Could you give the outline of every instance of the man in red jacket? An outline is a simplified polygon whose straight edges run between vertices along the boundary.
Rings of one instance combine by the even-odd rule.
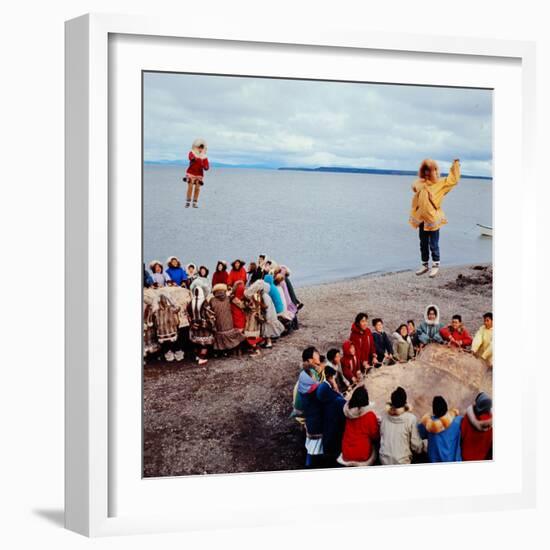
[[[467,461],[492,460],[492,438],[493,434],[492,423],[492,400],[486,393],[482,392],[477,395],[474,404],[468,408],[462,420],[461,427],[461,442],[462,460]]]
[[[352,325],[349,340],[354,344],[356,353],[361,370],[366,373],[372,368],[373,358],[375,351],[374,339],[371,331],[368,326],[368,314],[363,312],[357,314],[354,322]]]
[[[460,315],[454,315],[450,325],[441,329],[440,334],[441,336],[450,346],[464,349],[470,347],[472,343],[472,337],[462,323],[462,319]]]

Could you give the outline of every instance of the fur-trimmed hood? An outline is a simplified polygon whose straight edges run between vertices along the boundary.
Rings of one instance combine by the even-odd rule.
[[[221,271],[227,271],[227,261],[223,260],[218,260],[216,265],[215,272],[218,272],[218,268],[221,264],[222,265],[224,269]]]
[[[425,427],[428,432],[436,434],[442,432],[448,428],[459,414],[458,408],[452,408],[443,416],[439,418],[436,418],[428,414],[424,415],[420,423]]]
[[[227,285],[222,283],[217,283],[219,284],[214,285],[212,289],[212,293],[216,296],[217,295],[226,295],[228,290],[228,286]]]
[[[280,266],[281,270],[281,273],[286,276],[291,276],[291,272],[289,268],[287,266],[283,265]]]
[[[429,325],[438,325],[440,322],[440,311],[438,306],[434,304],[430,304],[425,308],[424,317],[425,322]],[[436,318],[433,322],[428,319],[428,310],[432,308],[436,309]]]
[[[152,273],[156,272],[154,270],[155,265],[159,264],[161,268],[161,272],[164,272],[164,268],[162,262],[161,262],[158,260],[152,260],[149,264],[149,268]]]
[[[167,266],[171,268],[170,263],[172,260],[176,260],[178,265],[176,266],[178,267],[182,267],[181,261],[175,256],[171,256],[167,258],[166,263]]]
[[[349,401],[343,406],[343,411],[346,418],[353,419],[359,418],[364,415],[371,411],[375,412],[374,407],[375,403],[373,402],[369,403],[369,405],[361,407],[357,407],[349,408]]]
[[[265,292],[269,292],[269,284],[265,283],[263,279],[259,279],[245,289],[245,293],[244,293],[246,297],[251,297],[258,293]]]
[[[207,149],[208,149],[206,141],[202,138],[198,138],[193,141],[191,148],[191,149],[194,155],[198,158],[206,158],[207,156]],[[204,146],[203,152],[200,151],[199,148],[200,144]]]
[[[397,418],[403,415],[404,413],[412,411],[412,407],[407,403],[405,406],[397,408],[391,405],[391,403],[387,403],[385,409],[388,415],[389,416],[393,418]]]
[[[478,418],[475,413],[472,404],[467,408],[466,413],[468,419],[474,428],[478,431],[482,432],[487,431],[491,429],[493,424],[493,419],[491,413],[485,413],[481,416],[484,418]]]

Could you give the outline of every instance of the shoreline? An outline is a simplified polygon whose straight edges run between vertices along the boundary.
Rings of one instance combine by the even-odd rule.
[[[448,323],[453,314],[460,313],[467,328],[473,334],[482,323],[482,314],[492,310],[492,264],[471,264],[466,266],[442,268],[437,277],[417,276],[411,271],[362,276],[335,282],[298,288],[298,295],[305,305],[299,314],[300,329],[278,341],[272,350],[262,350],[261,356],[210,360],[204,368],[187,359],[180,363],[159,361],[146,364],[143,370],[144,477],[150,477],[287,470],[303,468],[303,436],[296,422],[289,418],[292,408],[292,391],[301,367],[301,352],[306,346],[315,345],[323,355],[332,347],[340,348],[347,337],[356,312],[367,311],[370,318],[383,317],[386,331],[391,334],[400,323],[412,319],[419,323],[428,304],[435,303],[440,307],[443,323]],[[470,354],[437,346],[432,350],[428,349],[417,361],[377,369],[366,379],[369,393],[378,413],[382,412],[391,391],[398,385],[405,386],[415,413],[419,417],[429,409],[433,395],[440,394],[448,398],[449,406],[457,406],[462,412],[480,389],[492,390],[492,372]]]

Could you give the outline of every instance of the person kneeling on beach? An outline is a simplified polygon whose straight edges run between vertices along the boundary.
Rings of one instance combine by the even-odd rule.
[[[418,432],[416,416],[410,412],[410,407],[407,403],[407,393],[402,387],[398,387],[391,395],[390,402],[387,404],[386,411],[381,420],[380,429],[381,440],[380,449],[380,461],[382,465],[399,464],[410,464],[413,457],[413,453],[421,453],[423,450],[423,442]]]
[[[422,439],[427,439],[427,451],[429,461],[433,463],[438,462],[454,462],[461,461],[461,426],[462,418],[457,409],[453,409],[449,410],[447,403],[442,396],[435,396],[432,403],[433,415],[426,414],[422,419],[418,426],[419,434]]]
[[[401,324],[393,335],[394,341],[393,347],[394,349],[394,358],[401,363],[405,363],[413,359],[415,354],[413,344],[408,332],[407,324]]]
[[[419,230],[419,234],[422,265],[416,274],[421,275],[429,271],[430,252],[432,259],[432,267],[429,276],[434,278],[439,271],[440,261],[440,255],[439,240],[440,228],[448,222],[441,207],[444,196],[460,181],[460,166],[459,159],[455,159],[452,163],[448,177],[440,178],[439,173],[439,168],[436,161],[431,159],[424,159],[421,164],[418,174],[418,178],[411,187],[414,193],[409,220],[410,225],[414,228]]]
[[[344,413],[346,420],[344,435],[342,441],[342,451],[337,460],[339,464],[346,466],[369,466],[374,465],[377,459],[377,447],[380,440],[379,421],[373,409],[373,404],[369,404],[369,397],[367,389],[364,385],[360,385],[354,391],[349,401],[344,407]]]
[[[469,348],[472,343],[472,337],[462,323],[462,317],[457,314],[452,317],[451,325],[441,328],[440,333],[441,337],[452,347],[463,349]]]
[[[486,361],[489,366],[492,366],[492,344],[493,322],[493,314],[490,312],[484,314],[483,319],[484,325],[477,331],[472,343],[472,347],[471,348],[475,355]]]
[[[373,336],[376,352],[373,359],[374,368],[378,368],[384,365],[391,365],[395,364],[395,360],[393,356],[393,348],[389,337],[385,331],[382,319],[376,317],[372,322],[374,329]]]
[[[439,321],[440,317],[439,310],[436,305],[430,305],[426,308],[424,321],[419,325],[418,332],[418,337],[420,344],[420,348],[431,343],[436,343],[443,344],[444,340],[441,336],[440,331],[443,326]]]

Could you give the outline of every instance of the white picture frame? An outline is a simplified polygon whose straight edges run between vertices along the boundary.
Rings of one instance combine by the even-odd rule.
[[[330,472],[293,472],[144,480],[136,478],[136,438],[125,438],[127,431],[137,434],[140,414],[135,378],[123,385],[118,373],[113,331],[123,310],[113,283],[120,243],[128,242],[129,234],[121,226],[136,227],[119,221],[123,209],[110,183],[122,174],[118,170],[141,171],[141,164],[134,166],[135,142],[117,141],[117,152],[109,152],[109,142],[118,139],[121,125],[109,106],[117,105],[115,87],[128,86],[129,109],[142,90],[132,91],[137,69],[169,69],[170,60],[155,68],[154,48],[144,48],[139,43],[155,37],[164,55],[187,39],[195,48],[207,43],[210,50],[227,48],[227,59],[212,56],[212,67],[231,63],[231,52],[243,63],[237,48],[260,48],[257,60],[269,50],[284,56],[317,55],[384,55],[397,66],[409,57],[440,64],[442,76],[446,65],[456,63],[462,74],[444,77],[441,85],[465,85],[469,77],[490,84],[499,81],[495,89],[509,107],[510,122],[503,116],[504,102],[495,113],[495,135],[510,134],[495,146],[495,179],[503,190],[496,193],[495,225],[503,236],[496,239],[495,310],[505,318],[513,304],[524,318],[534,302],[536,290],[520,268],[512,280],[504,275],[519,261],[535,270],[536,248],[527,237],[536,224],[534,214],[527,216],[526,198],[510,195],[514,179],[529,187],[534,147],[535,45],[529,42],[349,31],[345,29],[270,29],[268,24],[244,30],[209,25],[198,32],[188,24],[166,18],[110,15],[86,15],[66,22],[66,391],[65,512],[66,528],[88,536],[146,533],[295,521],[296,511],[285,505],[285,489],[304,476],[328,476],[365,484],[365,470]],[[379,469],[367,480],[374,492],[352,502],[361,504],[349,517],[360,517],[366,508],[371,516],[407,516],[420,506],[441,512],[520,508],[535,505],[535,430],[527,420],[527,396],[535,394],[535,361],[524,360],[520,380],[515,382],[519,407],[515,418],[510,411],[514,383],[506,372],[507,359],[499,350],[498,327],[495,333],[496,379],[496,407],[501,407],[495,431],[502,448],[490,465],[440,465],[429,470],[435,485],[451,471],[458,479],[446,498],[428,490],[421,497],[412,489],[408,500],[405,493],[383,499],[375,486],[412,487],[422,483],[422,467]],[[179,495],[179,508],[170,514],[159,507],[156,515],[146,503],[159,503],[165,494],[170,502]],[[522,435],[513,458],[509,457],[506,434],[518,425]],[[124,481],[119,456],[132,456],[132,483]],[[464,481],[468,475],[487,481],[474,495]],[[517,208],[516,225],[503,223],[506,211]],[[141,199],[139,193],[131,197],[125,209],[133,210]],[[515,284],[518,292],[515,300],[506,292]],[[295,77],[305,65],[296,65],[289,69]],[[433,80],[418,77],[413,83],[434,84]],[[405,82],[402,70],[390,82]],[[185,69],[186,60],[176,62],[180,71]],[[469,62],[474,67],[469,75],[464,68]],[[516,258],[505,248],[516,247]],[[110,46],[119,57],[110,58]],[[342,494],[340,503],[351,497]],[[211,495],[220,495],[214,504]]]

